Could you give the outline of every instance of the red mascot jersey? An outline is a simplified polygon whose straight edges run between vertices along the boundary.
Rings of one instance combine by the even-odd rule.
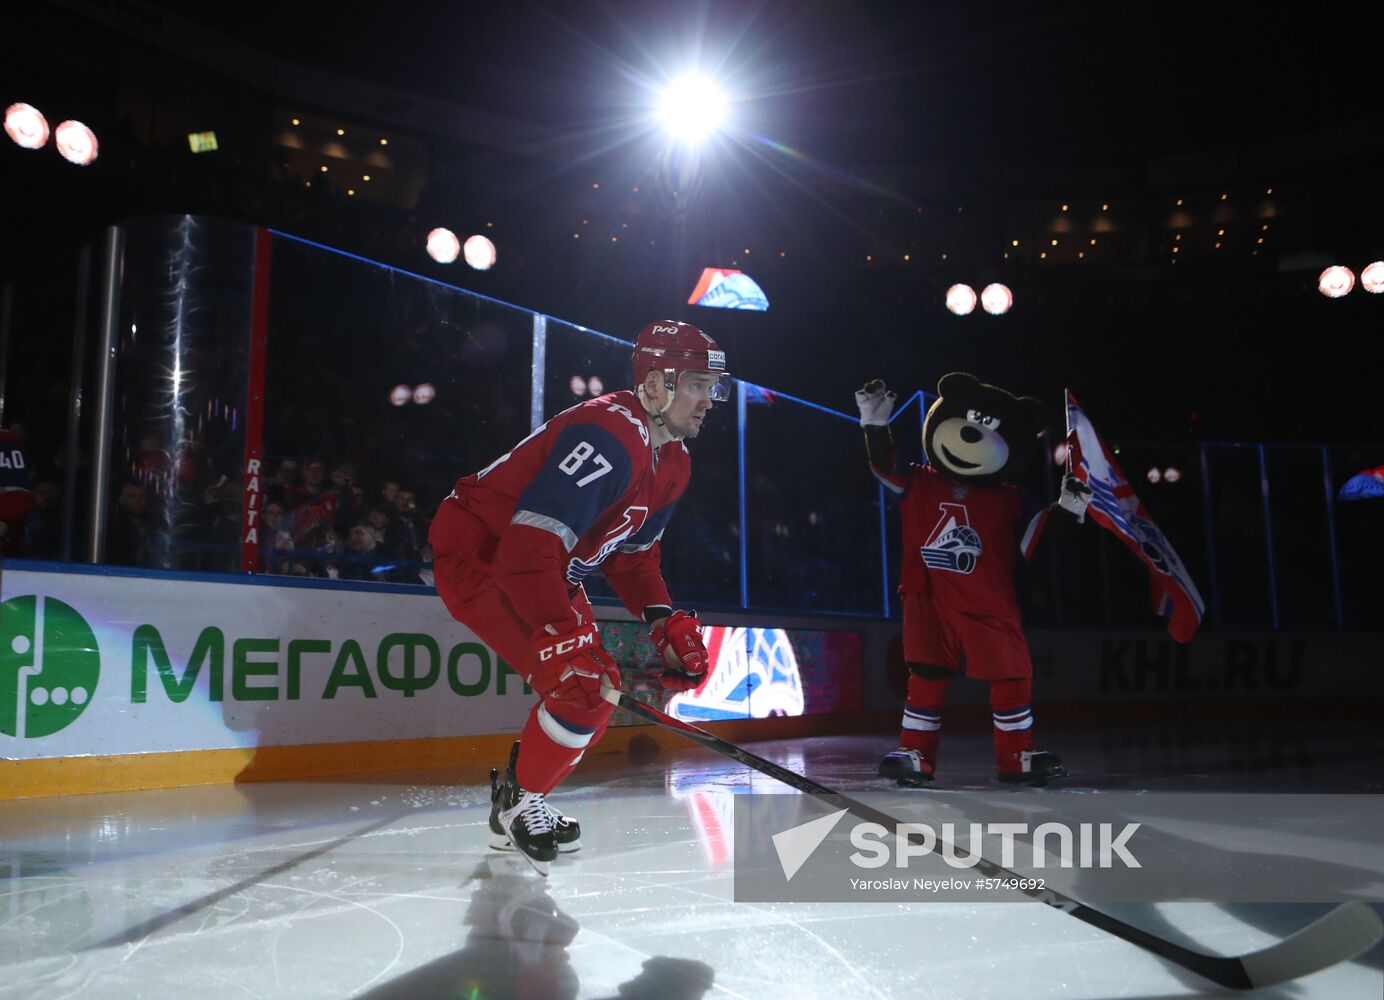
[[[659,565],[659,540],[690,478],[690,456],[681,441],[669,442],[655,452],[638,398],[628,390],[584,402],[557,415],[480,472],[461,478],[442,506],[454,505],[469,514],[474,527],[471,565],[493,577],[525,622],[536,630],[546,624],[576,627],[570,597],[588,575],[600,567],[628,610],[639,617],[646,606],[671,604]]]
[[[902,494],[903,562],[900,573],[900,592],[927,594],[938,607],[950,611],[963,611],[974,616],[1019,616],[1014,580],[1019,549],[1016,530],[1022,513],[1019,488],[1010,484],[975,486],[945,475],[930,466],[915,466],[907,479],[875,473],[890,490]]]

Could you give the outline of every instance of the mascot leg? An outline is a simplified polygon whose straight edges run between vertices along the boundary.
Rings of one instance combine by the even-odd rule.
[[[1031,677],[991,680],[990,697],[993,717],[994,741],[998,775],[1000,782],[1044,786],[1052,779],[1065,776],[1067,772],[1059,757],[1052,753],[1033,750],[1031,702]]]
[[[941,714],[947,690],[954,673],[946,668],[924,664],[909,664],[910,673],[907,699],[904,710],[899,748],[885,756],[879,765],[878,776],[896,779],[900,785],[915,786],[932,780],[934,776],[941,722]]]

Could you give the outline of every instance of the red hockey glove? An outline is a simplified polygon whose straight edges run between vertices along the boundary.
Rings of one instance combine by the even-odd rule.
[[[534,634],[532,641],[538,668],[530,683],[546,697],[575,704],[591,711],[602,705],[601,678],[606,676],[616,690],[620,690],[620,677],[618,669],[602,646],[595,623],[588,623],[567,634],[558,634],[551,624]]]
[[[709,656],[701,638],[701,625],[693,612],[676,611],[651,629],[651,637],[666,668],[661,675],[662,688],[671,691],[684,691],[696,688],[705,680],[709,662]]]

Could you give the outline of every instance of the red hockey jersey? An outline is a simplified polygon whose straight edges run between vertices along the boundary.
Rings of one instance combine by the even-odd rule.
[[[492,575],[522,618],[535,630],[553,622],[561,629],[576,627],[570,597],[588,575],[600,568],[627,608],[637,616],[649,605],[671,605],[659,565],[661,536],[690,479],[690,455],[680,440],[654,449],[640,403],[633,392],[621,391],[579,404],[554,417],[484,469],[460,479],[444,504],[457,504],[481,525],[473,564]]]
[[[1018,526],[1022,514],[1019,488],[1010,484],[983,486],[969,485],[944,475],[932,466],[914,466],[908,478],[890,475],[874,470],[881,483],[900,496],[904,554],[899,579],[899,591],[928,594],[939,607],[980,616],[1019,616],[1014,580],[1019,551]]]

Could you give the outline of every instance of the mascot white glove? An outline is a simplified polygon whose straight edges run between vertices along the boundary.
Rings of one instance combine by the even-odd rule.
[[[861,427],[874,426],[887,426],[897,398],[895,393],[887,388],[884,380],[876,379],[867,383],[862,389],[855,392],[855,399],[861,415],[860,423]]]
[[[1085,514],[1092,497],[1092,490],[1087,484],[1074,476],[1068,474],[1063,477],[1061,490],[1057,503],[1062,509],[1074,515],[1079,523],[1084,523]]]

